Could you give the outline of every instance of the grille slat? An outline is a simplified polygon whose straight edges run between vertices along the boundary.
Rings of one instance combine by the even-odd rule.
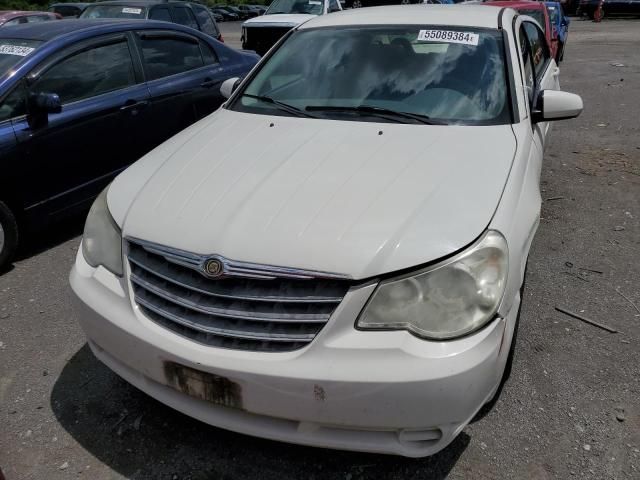
[[[176,268],[163,257],[156,255],[152,256],[145,252],[135,251],[129,253],[130,262],[152,274],[165,280],[201,293],[219,297],[239,300],[267,302],[292,303],[329,303],[338,304],[342,299],[343,293],[342,288],[333,286],[329,282],[315,281],[315,293],[307,284],[298,289],[294,282],[289,282],[286,289],[275,290],[272,286],[251,285],[251,290],[242,291],[236,288],[230,288],[229,284],[210,282],[202,282],[202,275],[195,271],[196,266],[185,269]],[[239,282],[235,282],[231,287],[236,287]]]
[[[324,326],[352,283],[345,277],[324,272],[313,272],[224,260],[224,276],[211,279],[204,275],[202,267],[209,257],[172,249],[147,242],[129,239],[128,248],[131,288],[140,310],[150,319],[174,332],[204,344],[227,348],[262,351],[291,351],[309,344]]]
[[[162,288],[157,286],[141,278],[136,274],[132,273],[130,278],[132,282],[141,287],[168,301],[175,303],[180,306],[203,313],[223,317],[254,321],[293,322],[316,323],[325,323],[329,318],[329,314],[283,313],[274,313],[255,311],[251,313],[247,311],[221,308],[211,305],[210,300],[202,296],[193,300],[180,296],[180,292],[172,291],[167,285]]]

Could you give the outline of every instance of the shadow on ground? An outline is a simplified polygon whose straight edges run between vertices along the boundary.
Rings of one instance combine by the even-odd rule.
[[[447,448],[435,456],[424,459],[409,459],[398,457],[327,450],[285,444],[246,436],[215,428],[190,418],[163,405],[126,383],[98,361],[85,344],[71,359],[64,368],[54,387],[51,398],[53,412],[60,423],[88,452],[120,474],[133,479],[154,479],[173,478],[198,480],[255,478],[268,479],[303,478],[307,479],[320,478],[356,479],[365,478],[403,479],[416,478],[442,479],[446,477],[470,442],[469,436],[463,433]]]
[[[82,234],[88,210],[82,210],[82,211],[52,223],[40,226],[33,226],[21,229],[20,234],[20,244],[14,261],[18,261],[25,260],[38,255]],[[9,269],[13,269],[12,265]]]

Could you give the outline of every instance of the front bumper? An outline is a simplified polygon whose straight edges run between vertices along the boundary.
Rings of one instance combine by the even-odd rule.
[[[376,285],[369,285],[350,291],[325,327],[309,346],[297,351],[282,353],[249,352],[216,348],[198,344],[164,329],[144,316],[130,299],[127,281],[114,276],[102,268],[95,269],[86,264],[80,250],[69,280],[75,295],[79,321],[96,356],[125,380],[160,401],[188,415],[215,426],[242,433],[281,441],[322,447],[419,457],[434,454],[449,444],[497,389],[507,357],[518,305],[517,300],[506,319],[498,318],[477,333],[455,341],[435,342],[421,340],[405,332],[361,332],[353,328],[355,318]],[[231,387],[218,400],[206,401],[180,392],[168,366],[177,365],[205,373]]]

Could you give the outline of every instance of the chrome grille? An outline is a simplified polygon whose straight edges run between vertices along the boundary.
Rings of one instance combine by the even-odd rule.
[[[315,272],[231,261],[219,256],[204,256],[165,247],[144,241],[128,239],[128,256],[131,273],[130,279],[135,301],[143,313],[153,321],[178,334],[207,345],[235,349],[278,352],[295,350],[310,343],[326,323],[352,284],[345,276],[321,272]],[[224,264],[224,270],[220,278],[207,278],[204,266],[212,257]]]

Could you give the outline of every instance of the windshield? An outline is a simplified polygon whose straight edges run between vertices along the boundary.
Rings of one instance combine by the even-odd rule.
[[[550,14],[550,19],[552,24],[555,25],[559,23],[558,19],[559,13],[556,7],[554,6],[548,6],[549,16]]]
[[[25,57],[32,53],[37,47],[43,43],[42,41],[17,39],[0,39],[0,76],[2,76],[11,68]]]
[[[448,27],[410,26],[386,27],[341,27],[301,30],[293,33],[266,62],[229,108],[233,110],[268,115],[293,115],[297,109],[300,116],[362,121],[390,121],[416,123],[416,115],[446,123],[475,124],[496,124],[511,123],[503,54],[502,35],[496,30]],[[400,115],[388,115],[390,111],[404,114],[405,119]]]
[[[323,15],[323,1],[317,0],[274,0],[266,11],[265,15],[280,14],[300,14]]]
[[[146,8],[134,5],[133,6],[121,5],[96,5],[92,6],[88,6],[79,17],[82,18],[96,19],[103,18],[119,18],[136,19],[145,18],[146,14]]]
[[[540,10],[518,10],[521,14],[529,16],[535,19],[538,23],[544,32],[546,31],[546,24],[544,15],[542,11]]]

